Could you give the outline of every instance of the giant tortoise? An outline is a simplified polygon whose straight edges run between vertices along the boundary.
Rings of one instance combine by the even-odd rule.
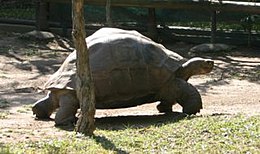
[[[172,112],[172,107],[175,103],[179,103],[182,107],[184,113],[191,114],[195,114],[202,109],[202,102],[201,97],[196,88],[186,81],[193,75],[196,75],[209,73],[213,68],[214,63],[211,59],[193,58],[185,62],[184,58],[176,53],[167,49],[162,45],[157,43],[135,31],[130,31],[113,28],[102,28],[86,39],[90,55],[90,67],[94,82],[96,101],[95,105],[97,109],[108,109],[132,107],[138,105],[160,101],[160,103],[156,108],[161,112]],[[32,108],[34,114],[39,118],[47,118],[58,108],[59,108],[55,116],[55,121],[56,125],[61,125],[75,122],[75,115],[79,106],[75,91],[76,87],[76,51],[73,51],[67,58],[55,74],[54,73],[44,86],[49,92],[46,97],[36,102]]]

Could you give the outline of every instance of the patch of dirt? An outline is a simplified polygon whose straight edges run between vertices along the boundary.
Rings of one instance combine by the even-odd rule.
[[[69,53],[71,42],[63,38],[56,37],[55,40],[48,43],[44,42],[28,41],[19,39],[19,34],[0,32],[0,112],[0,143],[11,142],[40,140],[53,137],[61,137],[71,132],[62,130],[54,127],[54,120],[41,121],[35,120],[32,114],[31,109],[32,104],[39,99],[45,96],[45,92],[41,91],[41,87],[46,81],[50,75],[58,69],[60,65]],[[200,115],[229,114],[237,114],[241,113],[249,115],[260,115],[260,109],[260,49],[250,49],[243,47],[238,47],[232,51],[217,53],[197,53],[197,55],[210,58],[215,61],[215,66],[214,71],[207,75],[193,77],[189,81],[198,88],[202,96],[204,109],[202,109]],[[109,110],[97,110],[96,117],[98,122],[104,120],[108,117],[128,117],[135,120],[161,116],[156,109],[156,103],[129,108]],[[165,46],[189,58],[188,50],[194,45],[183,43],[173,43]],[[172,111],[181,112],[181,107],[175,104]]]

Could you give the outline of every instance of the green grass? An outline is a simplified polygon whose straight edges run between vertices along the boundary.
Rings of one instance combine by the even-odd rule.
[[[85,137],[79,134],[68,135],[64,138],[51,138],[40,141],[26,142],[21,142],[17,144],[7,144],[2,146],[6,153],[10,152],[11,153],[260,153],[260,120],[260,116],[252,116],[250,117],[242,115],[233,116],[219,115],[217,116],[193,117],[188,117],[178,121],[169,121],[157,124],[153,124],[145,126],[125,125],[121,125],[121,127],[115,126],[118,129],[102,129],[102,127],[98,126],[93,137]]]
[[[17,111],[17,112],[22,113],[26,113],[31,112],[32,107],[31,103],[30,105],[23,105],[21,109],[20,107]]]
[[[0,119],[7,119],[8,117],[9,114],[10,116],[10,112],[8,111],[0,111]]]

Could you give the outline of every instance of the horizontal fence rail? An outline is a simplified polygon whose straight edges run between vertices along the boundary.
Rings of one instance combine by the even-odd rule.
[[[247,14],[253,14],[260,15],[260,2],[258,1],[249,2],[245,1],[209,0],[132,0],[128,1],[118,0],[110,0],[110,5],[111,9],[118,8],[133,7],[147,9],[147,16],[134,15],[127,12],[122,12],[125,16],[129,15],[129,18],[138,18],[138,22],[130,26],[127,22],[121,21],[116,21],[113,24],[113,18],[104,14],[104,18],[110,18],[111,20],[109,25],[126,29],[135,29],[147,34],[149,37],[149,30],[156,34],[158,38],[163,38],[164,41],[169,40],[167,41],[173,40],[186,41],[196,43],[213,42],[239,44],[247,44],[249,33],[245,31],[240,31],[234,30],[232,31],[220,30],[216,27],[219,20],[215,11],[224,11],[225,13],[232,12],[239,13],[244,12]],[[51,30],[51,28],[62,28],[61,33],[68,33],[71,27],[71,11],[69,6],[72,0],[0,0],[0,24],[2,23],[6,25],[8,30],[8,24],[18,24],[34,26],[39,30]],[[194,27],[168,26],[157,28],[161,23],[156,23],[155,14],[155,8],[157,9],[190,10],[201,12],[203,9],[209,17],[208,22],[211,23],[211,28],[205,29],[194,29]],[[106,8],[107,4],[107,0],[85,0],[86,6],[100,6]],[[253,31],[250,33],[252,45],[260,46],[260,35],[258,31]],[[100,22],[98,26],[88,26],[92,23],[86,17],[87,28],[92,31],[107,25],[105,20]],[[54,3],[57,7],[52,7]],[[211,18],[213,14],[216,18]],[[229,22],[227,19],[225,22]],[[141,21],[143,23],[137,23]],[[238,20],[237,24],[239,24]]]
[[[237,1],[215,0],[131,0],[127,1],[119,0],[110,0],[111,6],[130,7],[137,7],[154,8],[158,8],[179,9],[181,8],[186,9],[209,9],[227,11],[243,11],[253,13],[260,13],[260,2],[255,2]],[[90,5],[101,5],[105,6],[107,1],[108,0],[85,0],[85,4]],[[48,2],[69,3],[71,3],[71,0],[46,0],[44,1]]]

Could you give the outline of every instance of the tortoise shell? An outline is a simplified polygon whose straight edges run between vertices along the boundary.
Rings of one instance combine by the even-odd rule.
[[[116,100],[126,101],[137,98],[141,98],[158,93],[162,86],[166,84],[168,80],[174,78],[176,75],[176,71],[182,66],[183,57],[167,49],[162,45],[157,43],[146,37],[136,31],[130,31],[113,28],[103,28],[86,38],[90,59],[90,67],[95,87],[96,97],[96,101],[100,102],[104,101],[108,102],[113,102]],[[56,73],[55,72],[46,83],[44,88],[51,90],[60,90],[64,89],[73,90],[76,88],[76,51],[73,51],[67,58]]]

